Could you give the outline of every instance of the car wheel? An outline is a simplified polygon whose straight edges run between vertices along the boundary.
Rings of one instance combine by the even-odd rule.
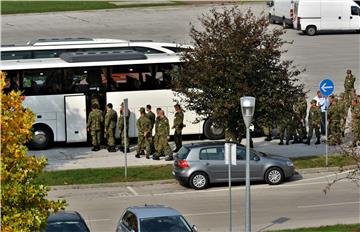
[[[189,183],[192,188],[196,190],[199,190],[204,189],[208,186],[209,182],[208,176],[205,173],[201,172],[195,172],[195,173],[191,175]]]
[[[273,185],[277,185],[283,182],[284,178],[284,176],[283,172],[280,168],[274,167],[272,167],[267,170],[265,174],[265,180],[268,184]]]
[[[35,125],[33,128],[33,137],[29,144],[29,147],[32,149],[36,149],[38,150],[42,149],[46,149],[51,143],[53,139],[53,135],[51,129],[48,127],[44,125]]]
[[[204,129],[203,127],[205,137],[212,140],[216,140],[224,138],[224,136],[225,132],[223,127],[219,127],[215,126],[212,120],[211,119],[207,119],[204,124]]]
[[[316,34],[317,30],[315,26],[308,26],[306,29],[306,34],[310,36],[314,36]]]

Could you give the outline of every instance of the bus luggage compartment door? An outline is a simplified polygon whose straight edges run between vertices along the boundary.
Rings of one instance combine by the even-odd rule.
[[[66,142],[83,142],[87,141],[86,115],[86,96],[82,95],[77,95],[75,96],[65,96],[65,104],[66,126]]]

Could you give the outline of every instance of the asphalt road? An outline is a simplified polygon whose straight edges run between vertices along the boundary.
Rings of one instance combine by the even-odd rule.
[[[176,208],[193,224],[197,225],[199,231],[207,231],[222,232],[229,231],[228,223],[229,219],[228,210],[228,188],[224,186],[216,186],[206,190],[196,191],[182,187],[172,181],[159,184],[108,185],[75,187],[60,187],[50,192],[50,197],[54,199],[65,198],[69,204],[68,210],[76,210],[80,212],[93,232],[101,232],[114,231],[118,220],[125,209],[130,206],[149,204],[161,204]],[[334,173],[321,173],[294,177],[292,181],[278,186],[271,186],[259,183],[252,185],[251,195],[252,199],[252,231],[263,231],[273,229],[303,227],[327,225],[342,223],[360,223],[360,189],[352,183],[345,181],[338,182],[326,196],[322,191],[328,182],[334,178]],[[244,231],[244,195],[245,189],[243,184],[237,184],[233,189],[233,213],[234,231]]]
[[[123,9],[77,12],[67,12],[19,15],[9,15],[1,16],[1,32],[2,44],[24,43],[34,38],[47,37],[76,37],[80,36],[131,39],[152,39],[158,41],[174,41],[182,43],[191,43],[191,38],[189,37],[190,23],[199,26],[198,18],[214,6],[208,5],[187,6],[134,9]],[[318,88],[319,82],[326,77],[332,79],[335,84],[335,92],[343,91],[343,81],[346,69],[350,68],[358,78],[356,85],[360,92],[360,35],[355,33],[344,33],[340,32],[310,37],[303,35],[297,31],[288,29],[284,39],[295,42],[283,49],[288,49],[288,54],[283,57],[295,59],[295,64],[308,70],[300,76],[300,81],[305,84],[306,90],[310,90],[309,95],[312,97]],[[266,4],[241,4],[243,10],[250,8],[258,15],[267,9]],[[222,8],[218,4],[216,8]]]

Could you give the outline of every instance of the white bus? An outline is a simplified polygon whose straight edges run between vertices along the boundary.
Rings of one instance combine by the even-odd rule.
[[[86,122],[92,100],[97,98],[103,110],[107,103],[112,103],[115,110],[119,113],[120,104],[126,97],[129,101],[129,108],[131,112],[129,137],[137,137],[136,119],[139,115],[139,108],[150,104],[155,109],[160,106],[165,112],[171,124],[174,117],[174,106],[176,98],[170,87],[171,76],[169,72],[174,66],[181,65],[179,54],[146,54],[134,51],[99,51],[97,52],[79,52],[63,53],[59,58],[8,60],[2,60],[0,69],[6,72],[12,83],[10,88],[14,88],[22,90],[25,96],[24,105],[30,108],[35,114],[36,120],[33,126],[34,130],[34,135],[31,145],[38,150],[48,147],[52,142],[84,142],[88,140],[89,136],[86,129]],[[185,109],[185,127],[182,134],[202,134],[211,139],[218,139],[223,137],[224,131],[213,126],[210,120],[194,124],[196,114]],[[116,131],[116,135],[118,138],[120,132]]]
[[[191,47],[190,45],[183,45],[175,43],[154,42],[150,40],[126,40],[110,39],[88,38],[51,38],[47,39],[37,39],[29,41],[26,45],[2,45],[0,49],[1,56],[1,60],[27,59],[50,58],[55,58],[60,56],[64,52],[88,52],[112,50],[132,50],[148,54],[172,54],[180,52]]]

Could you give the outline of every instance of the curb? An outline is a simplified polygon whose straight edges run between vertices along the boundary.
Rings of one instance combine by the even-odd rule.
[[[147,181],[131,182],[120,182],[110,183],[90,184],[68,185],[49,186],[51,190],[58,190],[79,189],[103,188],[108,187],[106,188],[119,187],[127,187],[146,186],[164,184],[176,184],[178,180],[172,179],[168,179],[166,180]],[[296,170],[295,176],[296,175],[311,174],[315,173],[338,172],[339,172],[341,167],[343,172],[344,171],[353,169],[357,167],[356,165],[350,165],[352,166],[339,167],[317,168],[300,169]]]

